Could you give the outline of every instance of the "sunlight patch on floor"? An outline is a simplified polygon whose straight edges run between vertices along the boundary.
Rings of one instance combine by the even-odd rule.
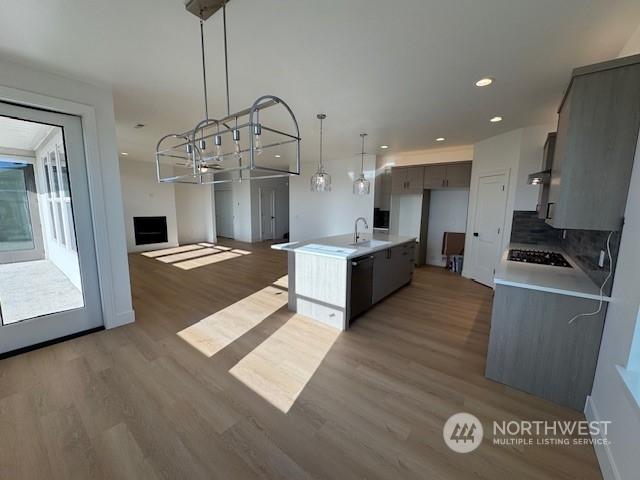
[[[217,263],[242,256],[251,255],[251,251],[236,248],[222,245],[217,245],[207,242],[203,242],[198,244],[187,245],[159,250],[144,252],[141,255],[154,259],[167,264],[171,264],[183,270],[189,270],[200,267]]]
[[[175,254],[162,256],[157,258],[157,260],[166,263],[172,263],[176,262],[214,254],[220,253],[221,250],[214,248],[200,248],[202,249],[193,250]]]
[[[179,332],[178,336],[205,355],[211,357],[249,331],[278,310],[287,304],[287,291],[275,286],[270,285],[261,290],[207,317]]]
[[[296,314],[274,333],[229,370],[233,376],[284,413],[288,412],[331,348],[341,331]]]
[[[242,255],[226,251],[207,256],[198,258],[175,263],[171,264],[181,269],[185,270],[189,270],[200,267],[217,263],[234,258],[240,257]]]

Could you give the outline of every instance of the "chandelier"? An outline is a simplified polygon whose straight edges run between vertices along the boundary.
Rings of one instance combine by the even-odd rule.
[[[157,144],[155,156],[157,180],[162,183],[218,184],[252,178],[270,178],[300,175],[300,134],[296,117],[290,108],[282,99],[272,95],[264,95],[255,100],[251,106],[232,114],[230,107],[226,9],[227,0],[191,0],[185,6],[186,10],[199,18],[204,101],[204,118],[191,129],[180,133],[170,133],[161,137]],[[204,37],[204,22],[222,8],[223,24],[226,99],[226,115],[219,119],[209,118]],[[277,125],[266,124],[259,119],[267,109],[273,109],[269,117],[273,121],[279,121]],[[257,160],[259,156],[263,159],[268,158],[259,164]],[[267,155],[267,150],[274,155]]]

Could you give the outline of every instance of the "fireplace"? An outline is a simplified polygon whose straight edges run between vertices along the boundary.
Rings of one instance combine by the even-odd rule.
[[[165,215],[158,217],[133,217],[135,240],[136,245],[144,245],[149,244],[164,243],[168,241],[167,230],[167,224]]]

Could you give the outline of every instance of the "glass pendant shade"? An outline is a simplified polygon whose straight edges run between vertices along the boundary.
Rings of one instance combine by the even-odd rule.
[[[362,140],[361,163],[361,172],[359,177],[354,181],[353,186],[353,193],[357,195],[366,195],[370,194],[370,181],[365,178],[364,171],[364,157],[365,153],[364,148],[364,142],[367,135],[366,133],[360,134]]]
[[[366,195],[370,194],[370,182],[371,181],[367,180],[363,175],[354,181],[353,186],[353,193],[359,195]]]
[[[318,170],[311,178],[311,191],[316,192],[322,192],[331,191],[331,176],[325,172]]]
[[[317,117],[320,121],[320,149],[318,170],[316,172],[311,178],[311,192],[326,192],[331,191],[331,176],[325,172],[322,157],[323,149],[322,151],[323,131],[323,122],[326,117],[326,114],[318,114]]]

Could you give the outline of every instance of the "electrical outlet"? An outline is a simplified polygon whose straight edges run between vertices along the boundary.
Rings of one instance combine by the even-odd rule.
[[[602,251],[601,249],[598,262],[598,266],[601,268],[604,268],[605,257],[606,253],[603,249]]]

